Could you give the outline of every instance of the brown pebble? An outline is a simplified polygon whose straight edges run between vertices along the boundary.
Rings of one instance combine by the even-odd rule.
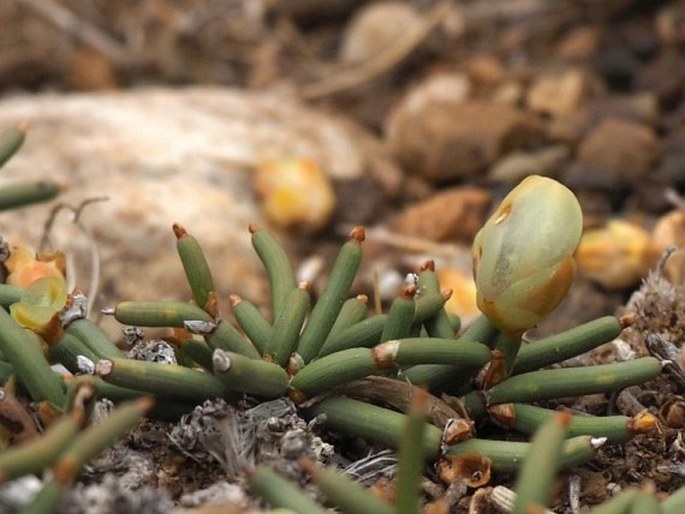
[[[570,69],[558,75],[542,75],[534,82],[528,92],[527,99],[527,106],[534,111],[555,116],[575,112],[586,101],[589,88],[588,79],[584,73],[575,69]]]
[[[585,137],[581,143],[578,152],[579,160],[586,165],[606,173],[607,177],[616,183],[631,183],[643,177],[649,172],[661,153],[661,145],[654,131],[649,127],[639,123],[613,118],[605,120]]]
[[[417,173],[432,181],[443,181],[470,178],[483,170],[505,152],[527,145],[540,134],[540,128],[531,115],[506,105],[482,101],[470,101],[458,103],[440,101],[427,104],[419,111],[411,110],[404,102],[390,117],[386,132],[390,149],[410,173]]]
[[[413,204],[406,208],[393,220],[392,225],[395,230],[404,234],[437,241],[471,241],[483,223],[490,201],[490,195],[487,191],[473,187],[459,187],[445,190],[426,200]]]

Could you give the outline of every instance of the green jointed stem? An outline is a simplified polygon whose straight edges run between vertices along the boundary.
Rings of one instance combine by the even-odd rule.
[[[371,349],[363,348],[352,348],[322,357],[308,364],[293,377],[290,384],[293,389],[300,391],[310,398],[341,384],[362,378],[377,372],[377,368]]]
[[[420,296],[415,299],[415,303],[414,322],[422,323],[434,316],[444,307],[445,302],[449,299],[451,292],[449,291],[443,291],[445,292],[428,293],[424,295]],[[454,333],[452,330],[452,335],[448,337],[453,337]]]
[[[566,429],[570,421],[570,415],[559,411],[535,433],[525,457],[517,479],[516,486],[517,497],[514,505],[513,514],[527,514],[529,506],[534,505],[548,506],[550,499],[552,483],[560,466],[561,447],[566,436]]]
[[[334,506],[344,514],[396,514],[395,509],[390,505],[371,493],[369,489],[352,480],[347,474],[318,466],[309,460],[301,459],[299,465],[311,475],[318,488]]]
[[[15,478],[29,474],[41,472],[45,468],[51,465],[64,449],[68,442],[74,439],[79,431],[84,420],[84,413],[80,411],[64,415],[50,426],[46,432],[39,437],[19,446],[12,447],[0,453],[0,484]]]
[[[238,324],[252,342],[259,353],[262,354],[272,336],[273,332],[272,326],[253,303],[245,300],[237,295],[230,295],[229,300],[235,317]]]
[[[251,491],[265,500],[271,507],[279,509],[286,509],[298,514],[328,514],[327,510],[319,506],[305,494],[299,486],[287,480],[271,469],[260,465],[252,474],[249,478],[249,486]]]
[[[224,383],[228,389],[264,398],[276,398],[284,395],[288,388],[288,376],[284,369],[273,363],[257,359],[252,359],[236,353],[219,350],[215,350],[212,357],[214,375]]]
[[[20,301],[25,289],[7,284],[0,284],[0,305],[4,308],[9,308],[12,304]]]
[[[276,319],[273,327],[272,336],[269,342],[263,352],[265,356],[269,356],[282,367],[286,366],[290,356],[296,347],[301,329],[308,312],[310,303],[310,296],[305,284],[302,285],[290,291],[285,300],[287,307],[282,309]]]
[[[214,283],[211,271],[203,251],[197,239],[186,232],[185,228],[175,223],[172,228],[177,239],[177,251],[182,262],[183,267],[194,298],[197,305],[203,309],[207,308],[211,296],[215,289]]]
[[[664,514],[680,514],[685,512],[685,486],[682,486],[662,502],[661,507]],[[602,514],[609,514],[607,513],[599,513]]]
[[[313,308],[308,321],[300,337],[297,348],[297,352],[306,363],[318,355],[324,342],[340,311],[358,270],[361,259],[361,243],[364,238],[364,230],[360,227],[356,227],[351,233],[351,239],[343,245],[331,270],[327,283],[321,296]]]
[[[641,491],[634,499],[627,514],[663,514],[663,509],[653,493],[646,491]]]
[[[25,140],[26,134],[26,128],[22,126],[14,126],[0,131],[0,169],[19,149]]]
[[[457,331],[454,329],[444,308],[440,308],[437,313],[424,321],[424,326],[428,334],[433,337],[446,338],[453,338]],[[436,274],[434,270],[434,263],[430,261],[424,265],[424,269],[419,274],[419,295],[417,300],[431,293],[440,293],[440,285]]]
[[[503,356],[504,370],[504,376],[509,376],[512,372],[517,355],[521,346],[521,341],[520,337],[514,338],[503,333],[500,333],[495,343],[495,350],[500,352]]]
[[[584,367],[551,369],[536,371],[514,376],[507,379],[485,392],[488,404],[494,404],[514,402],[527,402],[546,399],[585,395],[604,392],[642,383],[655,378],[661,373],[661,363],[653,357],[646,357],[635,360],[617,363]]]
[[[588,511],[588,514],[628,514],[630,511],[630,507],[634,502],[640,493],[639,489],[633,488],[629,488],[624,490],[609,500],[605,501],[600,505]],[[678,511],[672,514],[679,514],[683,511]]]
[[[412,400],[412,407],[406,419],[406,425],[401,437],[399,445],[399,454],[398,473],[395,502],[397,514],[418,514],[420,510],[420,501],[421,479],[423,467],[422,448],[416,442],[422,440],[426,425],[427,392],[419,390]]]
[[[520,442],[491,440],[487,439],[470,438],[462,442],[450,446],[445,454],[451,456],[473,451],[483,454],[492,460],[492,469],[497,471],[512,472],[519,469],[526,454],[530,447],[530,443]],[[598,447],[602,444],[603,440],[586,436],[578,436],[567,440],[563,443],[560,464],[561,469],[568,469],[588,461],[595,457]]]
[[[72,322],[66,327],[66,331],[77,338],[94,353],[99,357],[103,358],[114,357],[123,357],[124,353],[117,347],[97,325],[87,318],[81,318]]]
[[[368,310],[368,298],[364,295],[359,295],[349,299],[344,302],[340,312],[326,338],[322,346],[322,351],[318,354],[321,356],[324,348],[329,345],[329,341],[346,329],[362,321],[366,318]]]
[[[271,289],[272,309],[272,315],[274,319],[278,316],[285,304],[285,299],[288,293],[297,286],[295,274],[286,252],[277,240],[268,232],[251,224],[250,231],[252,234],[252,244],[266,270]]]
[[[96,366],[96,374],[108,383],[125,388],[132,389],[162,397],[199,401],[226,396],[227,391],[225,385],[219,378],[207,373],[177,365],[120,358],[101,359]]]
[[[201,321],[214,324],[215,319],[197,305],[176,301],[152,302],[125,301],[117,304],[114,313],[115,318],[122,324],[147,327],[171,327],[184,328],[184,323],[188,321]]]
[[[327,340],[325,346],[320,349],[319,358],[336,352],[348,349],[360,347],[369,348],[379,343],[381,335],[387,319],[387,314],[377,314],[355,324],[347,328],[342,330],[336,335]]]
[[[212,356],[213,350],[208,345],[203,342],[191,339],[182,343],[179,348],[179,352],[183,355],[204,368],[210,371],[212,370]]]
[[[374,355],[380,366],[384,363],[404,367],[412,366],[420,364],[446,364],[470,367],[481,367],[491,360],[491,351],[487,346],[474,342],[467,344],[459,343],[452,339],[443,339],[419,337],[417,338],[408,338],[385,342],[373,348]]]
[[[68,333],[64,333],[60,339],[50,345],[48,351],[48,356],[52,362],[58,362],[65,366],[71,373],[76,374],[81,372],[78,365],[77,359],[79,355],[83,356],[95,363],[101,358],[93,352],[76,337]]]
[[[221,320],[213,332],[205,336],[208,346],[214,350],[219,349],[239,353],[248,357],[256,359],[260,358],[259,353],[253,344],[242,336],[231,324],[224,320]]]
[[[369,441],[380,443],[390,447],[396,448],[405,429],[407,421],[407,415],[360,401],[344,397],[331,397],[303,410],[306,417],[312,418],[318,415],[325,414],[324,422],[327,426],[344,433],[364,438]],[[420,444],[421,454],[424,459],[433,460],[438,454],[442,437],[442,432],[437,426],[427,425]]]
[[[90,460],[98,455],[131,429],[152,406],[154,402],[148,396],[120,404],[102,421],[85,429],[61,454],[53,469],[55,483],[65,489],[71,485],[77,477],[84,465]]]
[[[417,385],[433,390],[440,390],[447,388],[454,390],[460,386],[467,383],[480,368],[474,367],[437,364],[427,364],[414,366],[402,372],[402,377]],[[477,342],[490,346],[498,335],[499,331],[486,317],[481,315],[455,342],[459,344]]]
[[[381,342],[408,337],[410,333],[413,324],[415,308],[415,303],[413,297],[413,293],[406,292],[402,295],[394,300],[388,312],[388,316],[380,338]]]
[[[579,435],[591,435],[597,437],[606,437],[608,442],[614,444],[628,442],[636,433],[630,430],[629,425],[631,418],[619,415],[602,417],[585,415],[576,415],[571,417],[567,437],[573,437]],[[545,423],[552,419],[556,411],[522,403],[502,405],[511,409],[510,414],[506,416],[507,420],[492,414],[499,422],[505,424],[509,427],[527,434],[532,434]]]
[[[65,396],[60,380],[52,370],[44,355],[38,336],[17,324],[11,316],[4,309],[0,308],[0,347],[6,358],[12,365],[34,401],[40,401],[47,400],[59,408],[63,405]]]
[[[591,350],[602,344],[612,340],[619,336],[622,330],[621,322],[615,316],[606,316],[583,324],[555,335],[549,336],[523,346],[519,352],[514,367],[513,374],[519,374],[540,369],[555,363],[563,361]]]
[[[0,210],[4,210],[16,208],[35,203],[47,201],[56,197],[60,191],[59,185],[53,182],[47,181],[39,181],[35,182],[29,182],[5,186],[0,189]]]

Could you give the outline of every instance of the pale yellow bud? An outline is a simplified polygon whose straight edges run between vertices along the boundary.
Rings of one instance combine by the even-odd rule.
[[[575,264],[573,257],[582,233],[582,211],[574,193],[554,179],[534,175],[526,178],[504,198],[492,216],[477,234],[472,248],[473,264],[478,306],[485,315],[508,335],[517,337],[525,330],[534,326],[547,316],[566,296],[575,275]]]

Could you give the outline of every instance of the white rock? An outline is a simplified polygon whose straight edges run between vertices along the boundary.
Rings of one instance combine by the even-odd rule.
[[[306,108],[293,100],[273,94],[248,93],[222,88],[193,88],[177,90],[154,89],[88,94],[15,96],[0,100],[0,128],[28,120],[30,128],[25,146],[1,171],[0,186],[20,180],[51,178],[69,187],[58,200],[75,206],[87,199],[106,195],[110,200],[90,205],[83,211],[82,222],[91,231],[101,256],[101,289],[105,306],[124,299],[189,299],[190,295],[176,251],[171,225],[177,221],[199,240],[206,251],[223,304],[227,294],[234,292],[257,301],[264,300],[264,275],[249,242],[248,223],[262,221],[250,187],[250,175],[256,163],[270,157],[301,155],[316,161],[330,177],[343,180],[359,177],[377,163],[377,154],[367,161],[366,150],[375,141],[352,124]],[[53,203],[0,213],[0,234],[12,242],[22,239],[35,247]],[[79,255],[85,253],[84,235],[62,220],[54,230],[54,247]],[[77,286],[88,290],[88,274],[82,258]]]

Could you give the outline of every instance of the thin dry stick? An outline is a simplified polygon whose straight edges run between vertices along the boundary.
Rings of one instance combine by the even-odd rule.
[[[118,65],[126,64],[130,59],[126,47],[111,36],[79,17],[63,6],[51,0],[14,0],[19,4],[29,8],[60,29],[102,53]]]
[[[431,31],[445,19],[452,7],[451,2],[445,1],[439,3],[428,12],[425,17],[414,24],[392,45],[388,46],[384,50],[353,68],[336,73],[303,88],[301,94],[305,99],[314,99],[356,87],[388,71],[401,62],[429,35]]]

